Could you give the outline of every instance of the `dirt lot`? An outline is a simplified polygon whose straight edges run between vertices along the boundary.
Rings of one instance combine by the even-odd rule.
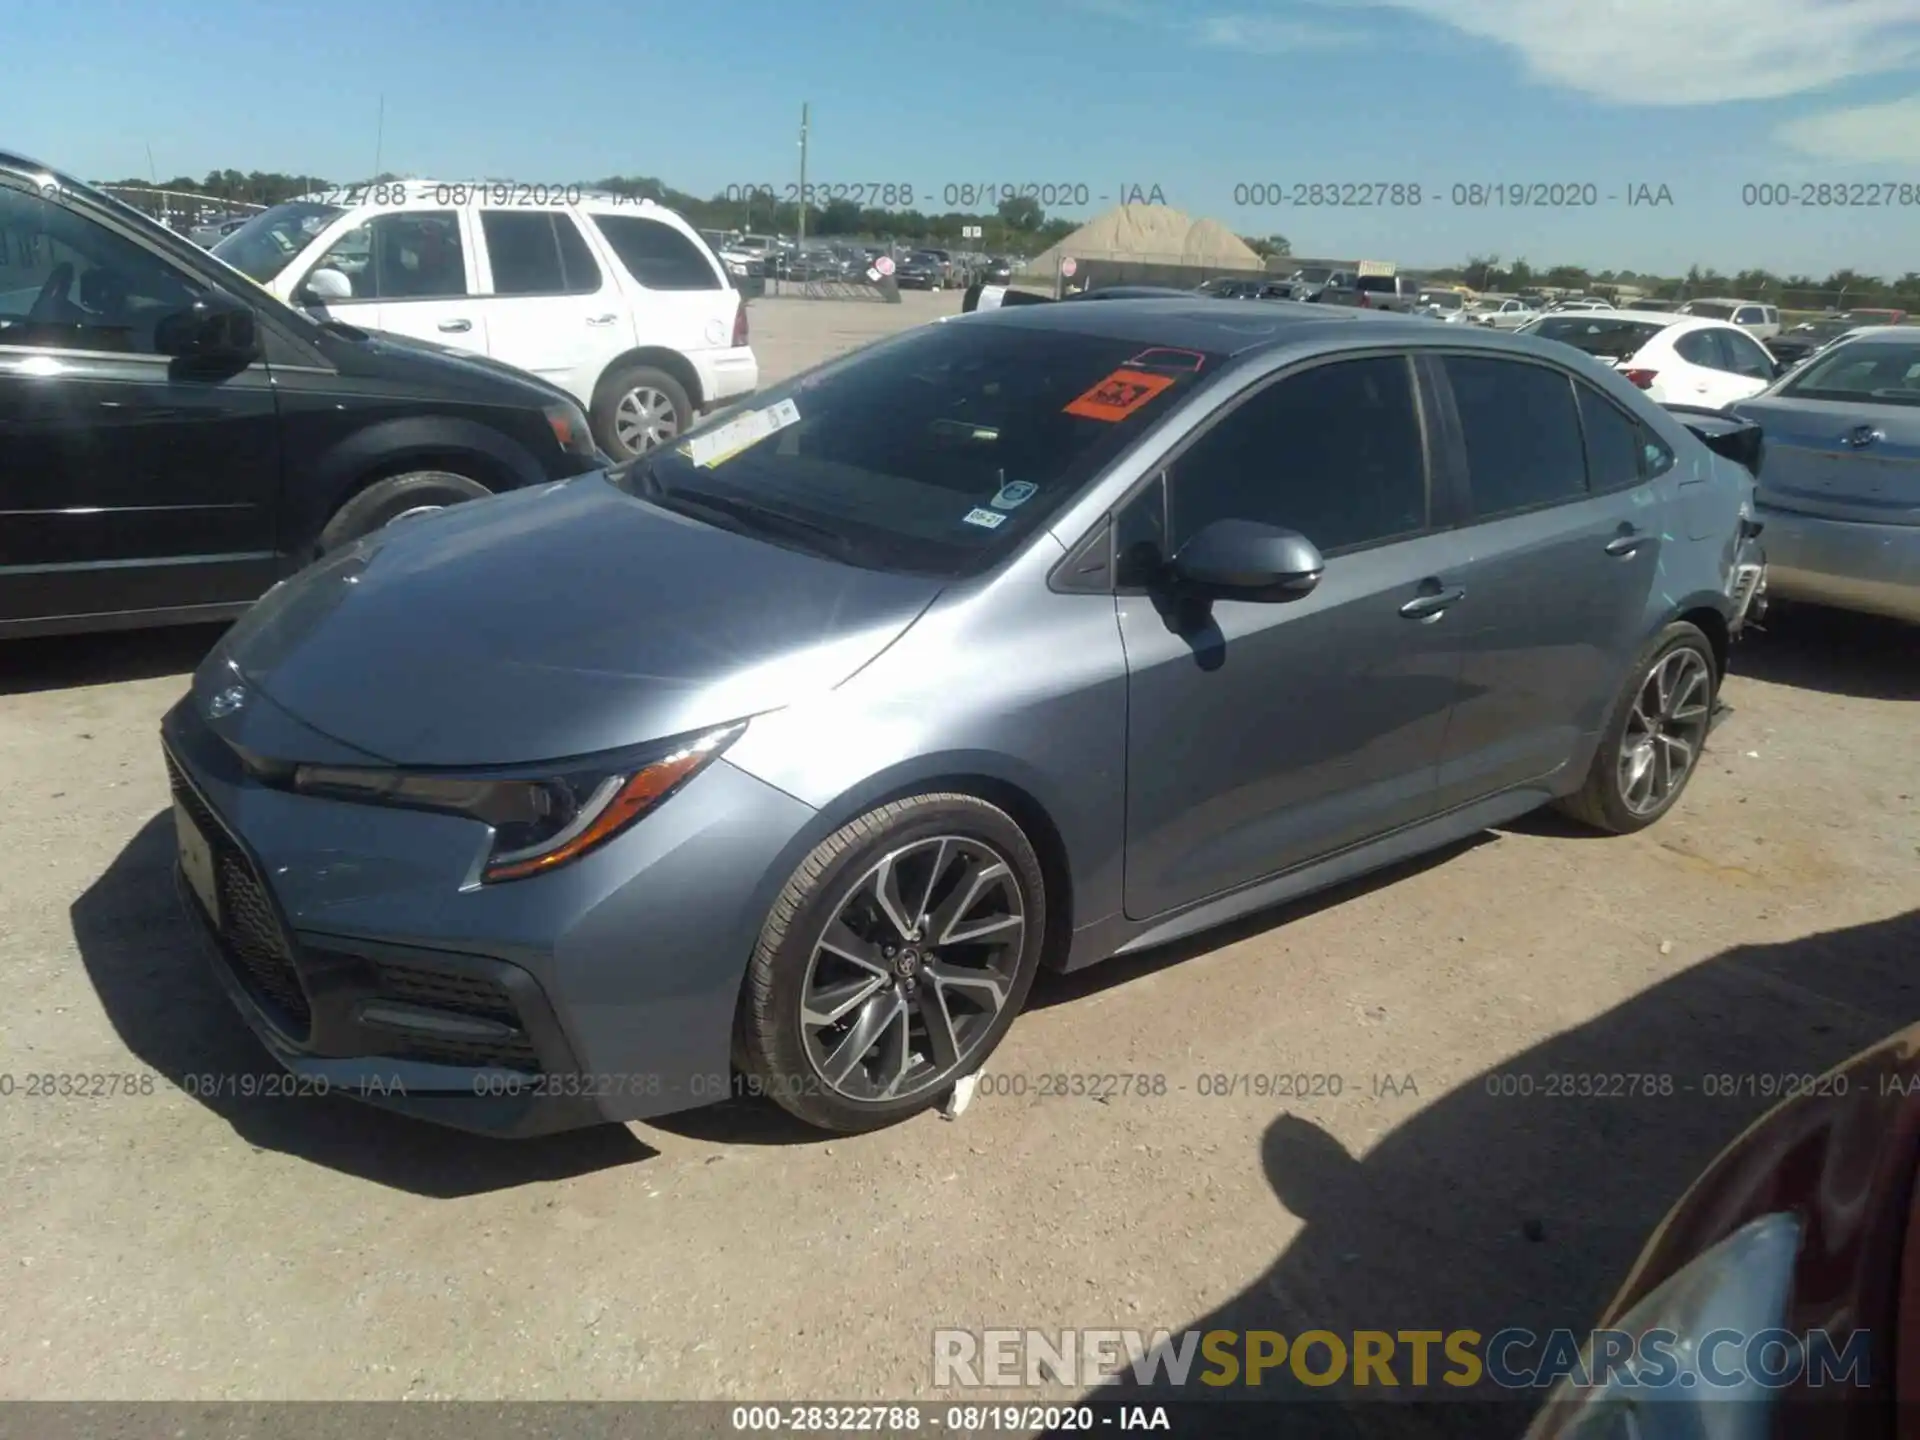
[[[272,1069],[207,975],[170,890],[171,836],[154,728],[213,634],[176,631],[0,647],[1,959],[12,999],[0,1014],[0,1194],[0,1396],[66,1398],[711,1397],[865,1399],[926,1395],[935,1326],[1414,1328],[1586,1325],[1687,1178],[1765,1103],[1704,1096],[1702,1075],[1817,1071],[1920,1013],[1913,960],[1920,951],[1920,660],[1911,631],[1803,611],[1737,649],[1729,718],[1679,811],[1646,835],[1602,841],[1540,819],[1179,950],[1046,981],[990,1069],[1010,1083],[1051,1074],[1165,1076],[1165,1094],[1087,1099],[984,1094],[958,1122],[930,1117],[868,1137],[822,1142],[752,1104],[515,1145],[447,1133],[340,1100],[192,1098],[186,1077],[259,1075]],[[756,302],[753,336],[770,379],[958,302],[939,294],[891,305]],[[1499,1075],[1668,1073],[1670,1098],[1502,1099]],[[1202,1095],[1203,1075],[1331,1074],[1343,1093],[1307,1101]],[[28,1074],[132,1074],[148,1092],[102,1100],[26,1098]]]

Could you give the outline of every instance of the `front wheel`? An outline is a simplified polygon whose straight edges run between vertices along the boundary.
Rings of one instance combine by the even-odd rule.
[[[394,522],[492,494],[487,487],[474,480],[452,472],[427,470],[403,473],[373,482],[342,505],[323,529],[315,551],[324,555]]]
[[[1581,790],[1561,801],[1561,808],[1575,818],[1609,833],[1624,834],[1648,827],[1671,809],[1694,772],[1711,726],[1718,681],[1717,667],[1709,639],[1693,624],[1682,621],[1668,625],[1647,647],[1630,673],[1627,690],[1616,706]]]
[[[828,837],[799,865],[775,903],[755,949],[741,1008],[741,1041],[749,1083],[804,1121],[829,1131],[858,1132],[896,1122],[932,1106],[954,1082],[977,1069],[1005,1035],[1031,988],[1046,930],[1046,895],[1041,866],[1028,839],[1008,814],[975,796],[931,792],[881,806]]]

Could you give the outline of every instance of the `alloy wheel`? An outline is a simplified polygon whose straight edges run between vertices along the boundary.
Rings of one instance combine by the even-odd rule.
[[[827,1087],[853,1101],[896,1101],[924,1094],[960,1072],[981,1053],[1012,993],[1025,938],[1026,916],[1022,890],[1007,859],[989,845],[971,837],[948,835],[914,842],[886,853],[849,885],[815,945],[802,987],[801,1027],[809,1060]]]
[[[1709,727],[1712,685],[1708,662],[1695,648],[1681,645],[1656,661],[1636,692],[1620,742],[1617,781],[1622,802],[1636,816],[1646,816],[1664,807],[1684,784],[1698,758]]]
[[[662,392],[650,386],[640,386],[627,391],[619,401],[614,413],[614,430],[621,443],[633,454],[643,453],[674,438],[678,433],[679,425],[672,401]]]

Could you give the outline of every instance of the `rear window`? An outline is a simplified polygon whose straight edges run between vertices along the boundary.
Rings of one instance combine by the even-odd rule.
[[[1815,359],[1780,392],[1784,397],[1920,406],[1920,339],[1911,342],[1843,341]]]
[[[921,327],[808,372],[613,474],[615,483],[645,500],[794,548],[813,550],[864,568],[957,578],[989,569],[1044,524],[1220,363],[1213,354],[1019,325],[970,323]]]
[[[593,222],[636,282],[649,289],[667,291],[726,289],[724,280],[693,241],[672,226],[639,216],[594,215]]]
[[[1397,279],[1391,276],[1363,276],[1358,278],[1357,289],[1363,292],[1394,294],[1397,289]]]
[[[1569,345],[1591,356],[1616,361],[1631,358],[1666,326],[1655,322],[1625,320],[1607,317],[1602,313],[1583,313],[1545,317],[1526,328],[1525,333]]]

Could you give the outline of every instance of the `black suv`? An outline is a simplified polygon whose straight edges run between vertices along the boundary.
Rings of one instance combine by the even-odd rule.
[[[0,626],[0,637],[232,618],[285,574],[393,519],[503,490],[567,477],[605,465],[577,404],[561,390],[498,362],[301,315],[204,250],[108,195],[19,157],[0,152]]]

